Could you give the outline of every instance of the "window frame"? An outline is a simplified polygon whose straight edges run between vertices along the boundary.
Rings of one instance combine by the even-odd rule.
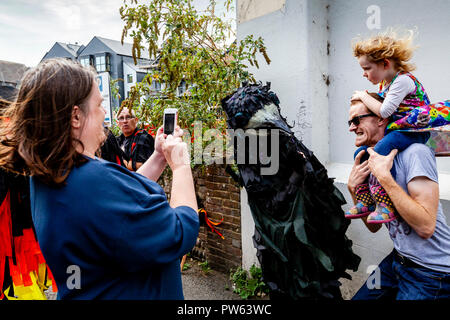
[[[95,67],[98,73],[99,72],[103,72],[107,71],[106,56],[104,55],[97,55],[99,56],[95,56]]]
[[[133,80],[133,74],[127,74],[127,83],[134,83]],[[131,77],[131,82],[130,80]]]
[[[160,92],[162,88],[161,82],[156,80],[153,80],[152,83],[152,87],[154,90],[155,91]]]
[[[91,61],[90,56],[82,56],[84,57],[80,57],[80,64],[83,66],[87,67],[91,65]]]

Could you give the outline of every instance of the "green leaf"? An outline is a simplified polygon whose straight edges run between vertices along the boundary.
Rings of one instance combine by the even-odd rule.
[[[158,93],[151,89],[152,81],[146,81],[136,86],[137,93],[134,97],[135,101],[125,101],[124,104],[131,106],[139,111],[141,121],[156,126],[161,125],[164,108],[175,107],[180,109],[180,122],[186,128],[190,128],[194,121],[202,119],[204,128],[214,128],[225,134],[226,124],[223,111],[211,106],[220,106],[220,100],[235,90],[242,81],[254,82],[254,78],[247,65],[259,65],[256,55],[261,54],[267,62],[265,47],[262,38],[255,39],[252,34],[239,42],[227,40],[227,34],[236,34],[230,24],[212,13],[214,5],[204,12],[197,11],[193,4],[193,0],[137,0],[120,8],[121,19],[124,23],[122,41],[128,34],[133,40],[133,55],[136,59],[141,53],[142,48],[147,48],[151,57],[159,59],[157,71],[152,73],[158,76],[157,80],[165,84],[165,89]],[[177,89],[183,79],[187,82],[189,93],[181,96],[176,95]],[[223,5],[225,10],[231,10],[232,0],[226,0]]]

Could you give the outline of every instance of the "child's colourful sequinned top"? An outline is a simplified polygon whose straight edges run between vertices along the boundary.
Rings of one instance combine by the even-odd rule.
[[[415,90],[407,95],[392,116],[392,122],[388,125],[387,130],[415,131],[419,129],[431,128],[443,126],[450,124],[450,117],[449,113],[450,109],[450,100],[431,104],[428,96],[423,86],[411,73],[403,72],[399,72],[393,79],[390,84],[386,86],[386,82],[384,80],[380,85],[379,95],[385,99],[391,85],[399,75],[405,75],[411,78],[414,82],[415,86]],[[429,115],[429,119],[428,124],[424,125],[418,122],[418,117],[420,114]]]

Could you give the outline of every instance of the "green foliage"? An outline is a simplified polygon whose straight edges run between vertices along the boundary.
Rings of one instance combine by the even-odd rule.
[[[230,278],[234,285],[234,293],[239,294],[242,299],[247,299],[259,295],[268,293],[268,288],[266,284],[261,280],[262,276],[262,270],[254,265],[252,265],[250,269],[250,274],[245,270],[240,267],[235,271],[230,273]]]
[[[198,264],[201,268],[203,273],[206,274],[208,274],[211,270],[211,269],[207,260],[203,261],[205,262],[199,262]]]
[[[120,79],[110,79],[110,89],[112,97],[116,99],[120,99],[121,97],[119,91],[119,87],[118,82],[121,81],[123,82],[123,79],[119,78]]]
[[[120,128],[118,126],[115,120],[112,120],[112,124],[109,128],[116,137],[120,136],[121,134]]]
[[[183,270],[181,271],[183,271],[187,270],[191,268],[191,264],[186,262],[185,262],[183,266]]]
[[[194,121],[202,121],[203,131],[214,127],[224,134],[226,127],[225,116],[220,106],[221,99],[236,90],[242,81],[255,82],[253,76],[248,70],[247,64],[258,66],[256,55],[260,52],[268,64],[270,63],[262,38],[255,39],[251,35],[240,41],[229,41],[235,37],[231,22],[215,15],[216,1],[211,0],[206,11],[200,12],[193,7],[193,0],[151,0],[142,5],[137,0],[125,1],[120,10],[121,17],[125,24],[123,29],[122,42],[128,35],[133,38],[133,56],[136,62],[141,55],[144,48],[147,48],[152,59],[156,59],[155,68],[151,69],[148,75],[130,91],[130,97],[123,102],[121,107],[140,108],[140,119],[157,127],[161,125],[164,108],[177,108],[179,112],[179,126],[192,134]],[[183,80],[187,86],[187,91],[180,96],[176,93]],[[155,91],[151,85],[155,80],[163,84],[162,91]],[[225,0],[225,5],[228,10],[234,0]]]
[[[113,99],[120,99],[121,97],[119,91],[119,87],[118,82],[124,80],[119,78],[120,79],[110,79],[110,87],[111,95]],[[120,135],[121,133],[120,129],[116,120],[116,115],[112,113],[111,125],[109,129],[111,130],[116,137]]]

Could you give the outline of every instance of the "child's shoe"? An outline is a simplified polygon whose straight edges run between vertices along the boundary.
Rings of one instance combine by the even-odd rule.
[[[357,204],[350,209],[350,210],[345,213],[345,217],[349,219],[361,218],[367,216],[375,210],[375,202],[372,197],[368,183],[364,183],[356,186],[355,195],[357,200]]]
[[[372,196],[376,203],[376,207],[375,211],[370,214],[367,219],[367,223],[386,223],[392,221],[396,219],[396,214],[394,205],[392,201],[384,189],[380,184],[376,184],[371,187]]]

